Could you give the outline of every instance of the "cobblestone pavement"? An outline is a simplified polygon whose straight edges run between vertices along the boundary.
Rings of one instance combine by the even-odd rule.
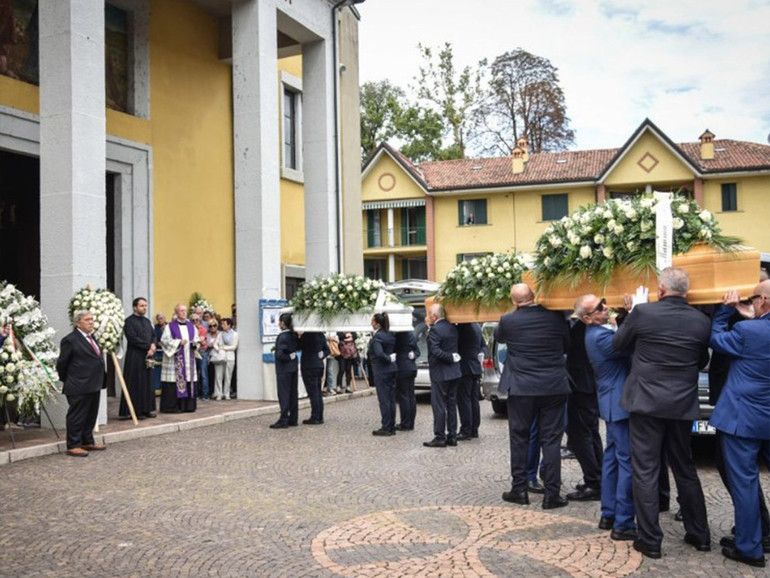
[[[253,577],[408,576],[764,576],[768,573],[726,560],[719,551],[718,540],[732,525],[732,506],[713,465],[700,466],[714,541],[712,553],[699,553],[683,543],[684,528],[673,520],[673,512],[662,514],[664,557],[657,561],[644,559],[625,542],[614,542],[598,526],[598,502],[574,503],[560,510],[542,511],[537,495],[529,507],[502,503],[500,494],[509,487],[507,421],[493,416],[487,403],[483,404],[481,437],[453,448],[433,449],[421,447],[431,436],[430,406],[422,402],[418,407],[417,430],[388,438],[373,437],[370,432],[378,426],[377,400],[372,396],[328,405],[325,425],[272,430],[267,427],[276,417],[270,415],[118,444],[84,459],[55,455],[5,465],[0,472],[0,576],[128,577],[221,576]],[[566,460],[562,469],[566,492],[580,480],[576,461]]]

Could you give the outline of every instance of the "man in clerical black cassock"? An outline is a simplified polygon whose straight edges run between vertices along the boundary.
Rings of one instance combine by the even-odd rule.
[[[127,345],[123,372],[129,394],[138,419],[155,418],[155,397],[151,382],[151,369],[146,361],[152,360],[156,349],[155,334],[152,324],[146,317],[148,306],[147,301],[143,298],[139,297],[133,300],[133,314],[126,319],[124,329]],[[128,419],[129,415],[126,399],[122,395],[119,410],[119,419]]]

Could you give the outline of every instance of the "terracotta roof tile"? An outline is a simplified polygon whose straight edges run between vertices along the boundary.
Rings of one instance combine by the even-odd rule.
[[[405,167],[427,185],[429,191],[436,192],[460,189],[486,188],[553,183],[564,183],[596,180],[614,159],[622,149],[606,149],[533,153],[526,164],[524,174],[513,175],[511,157],[504,157],[425,162],[417,165],[392,147],[388,147]],[[750,142],[723,139],[714,141],[715,159],[708,161],[700,160],[700,142],[684,143],[676,145],[703,173],[766,169],[770,169],[770,146]]]

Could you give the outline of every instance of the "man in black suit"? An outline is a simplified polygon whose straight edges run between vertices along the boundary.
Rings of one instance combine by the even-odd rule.
[[[90,451],[106,450],[106,446],[95,442],[93,432],[98,415],[101,389],[105,386],[105,366],[100,349],[93,336],[94,319],[90,311],[81,310],[74,313],[73,322],[76,328],[62,339],[56,368],[63,385],[63,392],[67,397],[69,406],[66,418],[67,442],[67,454],[76,457],[87,457]]]
[[[638,533],[633,547],[649,558],[660,558],[663,534],[659,522],[659,498],[658,487],[662,450],[666,452],[676,481],[686,534],[683,540],[700,551],[710,551],[710,535],[703,492],[690,452],[689,439],[692,421],[699,416],[698,372],[708,361],[708,345],[711,327],[708,317],[687,304],[686,295],[689,288],[689,279],[684,271],[671,267],[662,270],[658,278],[658,302],[635,305],[612,341],[617,350],[634,350],[631,371],[626,381],[620,406],[630,414],[630,441],[633,476],[633,493]]]
[[[602,441],[599,432],[599,413],[596,383],[593,370],[587,355],[585,343],[586,326],[581,319],[575,319],[570,328],[570,348],[567,354],[567,367],[571,390],[568,400],[568,413],[566,430],[571,448],[582,470],[584,483],[577,486],[577,491],[567,495],[568,500],[583,501],[598,501],[601,496],[601,485],[603,456]]]
[[[285,429],[291,426],[297,426],[298,418],[298,366],[297,353],[299,346],[297,334],[293,330],[292,317],[290,313],[282,313],[279,319],[279,327],[281,331],[277,337],[274,348],[277,386],[277,392],[279,400],[280,414],[278,421],[270,425],[270,429]]]
[[[560,442],[564,432],[564,415],[569,389],[565,358],[570,342],[569,327],[562,313],[548,310],[534,303],[534,294],[525,283],[512,286],[511,295],[516,311],[503,315],[495,332],[496,339],[507,344],[507,355],[499,386],[499,391],[507,393],[507,402],[510,440],[512,487],[510,492],[503,493],[503,500],[519,504],[528,504],[526,465],[528,443],[533,422],[538,421],[543,459],[542,467],[545,491],[542,509],[551,509],[566,506],[569,501],[560,494],[561,480]]]
[[[460,423],[460,430],[456,440],[463,441],[478,437],[478,431],[480,424],[480,383],[482,372],[482,363],[486,349],[480,325],[476,323],[458,324],[459,351],[461,358],[460,364],[462,375],[458,386],[457,401]]]
[[[324,423],[323,412],[322,380],[324,373],[324,359],[330,356],[330,351],[324,334],[319,332],[305,332],[299,338],[299,345],[301,353],[300,364],[303,381],[311,404],[311,414],[309,419],[305,419],[302,423],[308,425],[319,425]]]
[[[444,317],[443,306],[434,303],[427,314],[428,321],[431,326],[427,337],[429,369],[431,384],[431,403],[434,419],[434,439],[429,442],[423,442],[425,447],[457,446],[457,390],[461,374],[458,340],[458,332],[456,326],[448,322]]]

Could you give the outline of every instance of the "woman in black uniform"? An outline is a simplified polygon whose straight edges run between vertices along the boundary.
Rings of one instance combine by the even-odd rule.
[[[369,343],[368,354],[374,376],[381,416],[381,428],[372,432],[376,436],[390,436],[395,435],[396,393],[396,375],[397,369],[395,349],[395,335],[389,331],[389,320],[386,313],[377,313],[372,318],[371,323],[374,333]]]
[[[284,429],[298,424],[298,368],[297,351],[299,347],[298,336],[293,330],[291,313],[283,313],[278,320],[281,331],[277,337],[275,345],[275,359],[277,383],[277,391],[281,413],[278,421],[268,427],[275,429]]]

